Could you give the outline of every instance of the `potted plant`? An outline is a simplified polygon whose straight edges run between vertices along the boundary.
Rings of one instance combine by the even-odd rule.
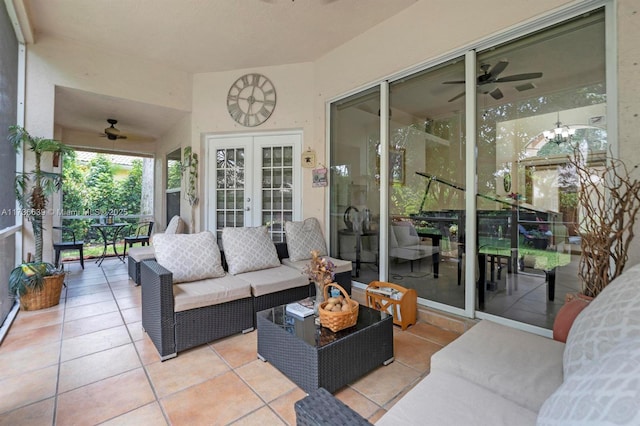
[[[598,162],[588,163],[587,153],[576,149],[576,154],[569,159],[569,164],[575,169],[578,181],[577,203],[581,214],[576,230],[581,236],[581,254],[578,270],[578,274],[582,282],[582,294],[594,298],[612,281],[622,273],[626,265],[630,244],[634,237],[634,226],[640,207],[640,181],[631,175],[639,167],[628,168],[622,160],[610,157]]]
[[[35,154],[35,167],[32,171],[16,173],[15,186],[16,197],[21,208],[21,212],[32,225],[35,244],[35,261],[24,263],[11,272],[9,281],[10,289],[13,293],[20,296],[21,307],[26,310],[40,309],[52,306],[58,303],[64,279],[63,269],[57,269],[50,264],[42,261],[43,243],[43,220],[47,210],[48,198],[61,189],[62,183],[62,174],[43,171],[41,167],[42,154],[51,153],[58,155],[71,152],[72,148],[57,140],[31,136],[22,126],[10,126],[8,139],[18,153],[23,146]]]
[[[186,192],[185,197],[191,207],[191,213],[190,232],[194,233],[195,221],[194,217],[195,213],[194,207],[198,204],[199,200],[198,195],[198,155],[192,152],[192,148],[189,146],[184,148],[183,153],[183,160],[181,164],[181,171],[183,176],[187,174]]]
[[[612,281],[622,273],[626,265],[630,244],[634,237],[634,227],[637,215],[640,210],[640,181],[631,175],[639,167],[628,168],[624,162],[611,156],[600,161],[589,157],[588,150],[582,150],[578,145],[568,160],[569,167],[575,171],[577,195],[577,207],[580,218],[576,225],[576,231],[581,237],[581,255],[578,267],[578,273],[582,286],[581,293],[568,296],[565,304],[557,314],[554,322],[553,335],[555,340],[566,341],[571,325],[579,313]]]

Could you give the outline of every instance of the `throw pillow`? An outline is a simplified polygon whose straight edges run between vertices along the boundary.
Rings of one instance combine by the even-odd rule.
[[[224,276],[225,272],[222,266],[220,251],[213,234],[208,231],[196,234],[171,234],[163,233],[155,235],[153,246],[157,262],[173,273],[173,283],[187,282]]]
[[[636,338],[618,344],[600,358],[581,368],[565,379],[563,383],[542,405],[537,420],[538,426],[564,425],[586,426],[615,425],[640,425],[640,393],[638,383],[640,375],[640,339]]]
[[[629,339],[640,335],[640,306],[637,295],[638,291],[637,277],[640,273],[640,264],[627,270],[608,285],[576,318],[569,332],[563,357],[563,367],[565,380],[575,372],[583,368],[592,361],[598,359],[616,345]]]
[[[294,262],[297,261],[311,259],[311,250],[317,250],[322,257],[328,254],[324,237],[319,223],[316,218],[308,218],[301,222],[285,222],[285,232],[289,259]]]
[[[270,268],[280,266],[281,264],[278,258],[275,246],[269,235],[267,228],[263,227],[242,227],[234,228],[228,227],[223,229],[222,234],[222,242],[229,273],[234,275],[246,272]]]
[[[183,232],[184,228],[184,223],[180,217],[176,215],[177,216],[173,216],[166,228],[165,233],[170,234],[179,234]]]

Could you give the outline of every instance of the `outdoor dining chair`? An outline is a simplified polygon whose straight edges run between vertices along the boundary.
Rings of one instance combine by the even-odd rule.
[[[61,252],[65,251],[74,250],[78,250],[79,254],[80,262],[82,269],[84,269],[84,256],[83,251],[84,241],[75,239],[77,238],[74,230],[68,227],[60,226],[54,226],[53,229],[61,231],[61,240],[53,243],[55,254],[55,267],[57,268],[59,264]],[[65,236],[70,236],[71,238],[65,241]]]
[[[150,239],[154,224],[153,220],[148,222],[139,223],[136,228],[135,233],[132,233],[130,236],[124,237],[124,255],[126,255],[127,245],[130,249],[133,245],[133,244],[140,243],[144,246],[148,246],[150,243]]]

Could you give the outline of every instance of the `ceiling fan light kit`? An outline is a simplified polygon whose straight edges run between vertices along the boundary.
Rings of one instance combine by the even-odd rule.
[[[115,125],[118,121],[116,119],[108,118],[107,121],[110,125],[110,126],[104,129],[104,136],[106,136],[109,140],[126,139],[127,139],[127,136],[121,134],[120,130],[115,127]]]

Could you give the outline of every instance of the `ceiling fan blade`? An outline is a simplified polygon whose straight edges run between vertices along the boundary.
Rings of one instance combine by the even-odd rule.
[[[446,81],[441,84],[464,84],[465,82],[465,80],[457,80],[455,81]]]
[[[498,87],[491,92],[489,93],[491,97],[497,100],[501,99],[504,95]]]
[[[496,83],[517,81],[534,79],[539,78],[543,76],[543,72],[535,72],[533,73],[527,73],[508,76],[496,79],[494,82]]]
[[[494,79],[498,77],[498,75],[504,71],[509,64],[510,63],[506,60],[500,60],[489,72],[489,73]]]
[[[459,94],[448,100],[448,102],[452,102],[464,96],[465,94],[465,92],[463,92]]]

